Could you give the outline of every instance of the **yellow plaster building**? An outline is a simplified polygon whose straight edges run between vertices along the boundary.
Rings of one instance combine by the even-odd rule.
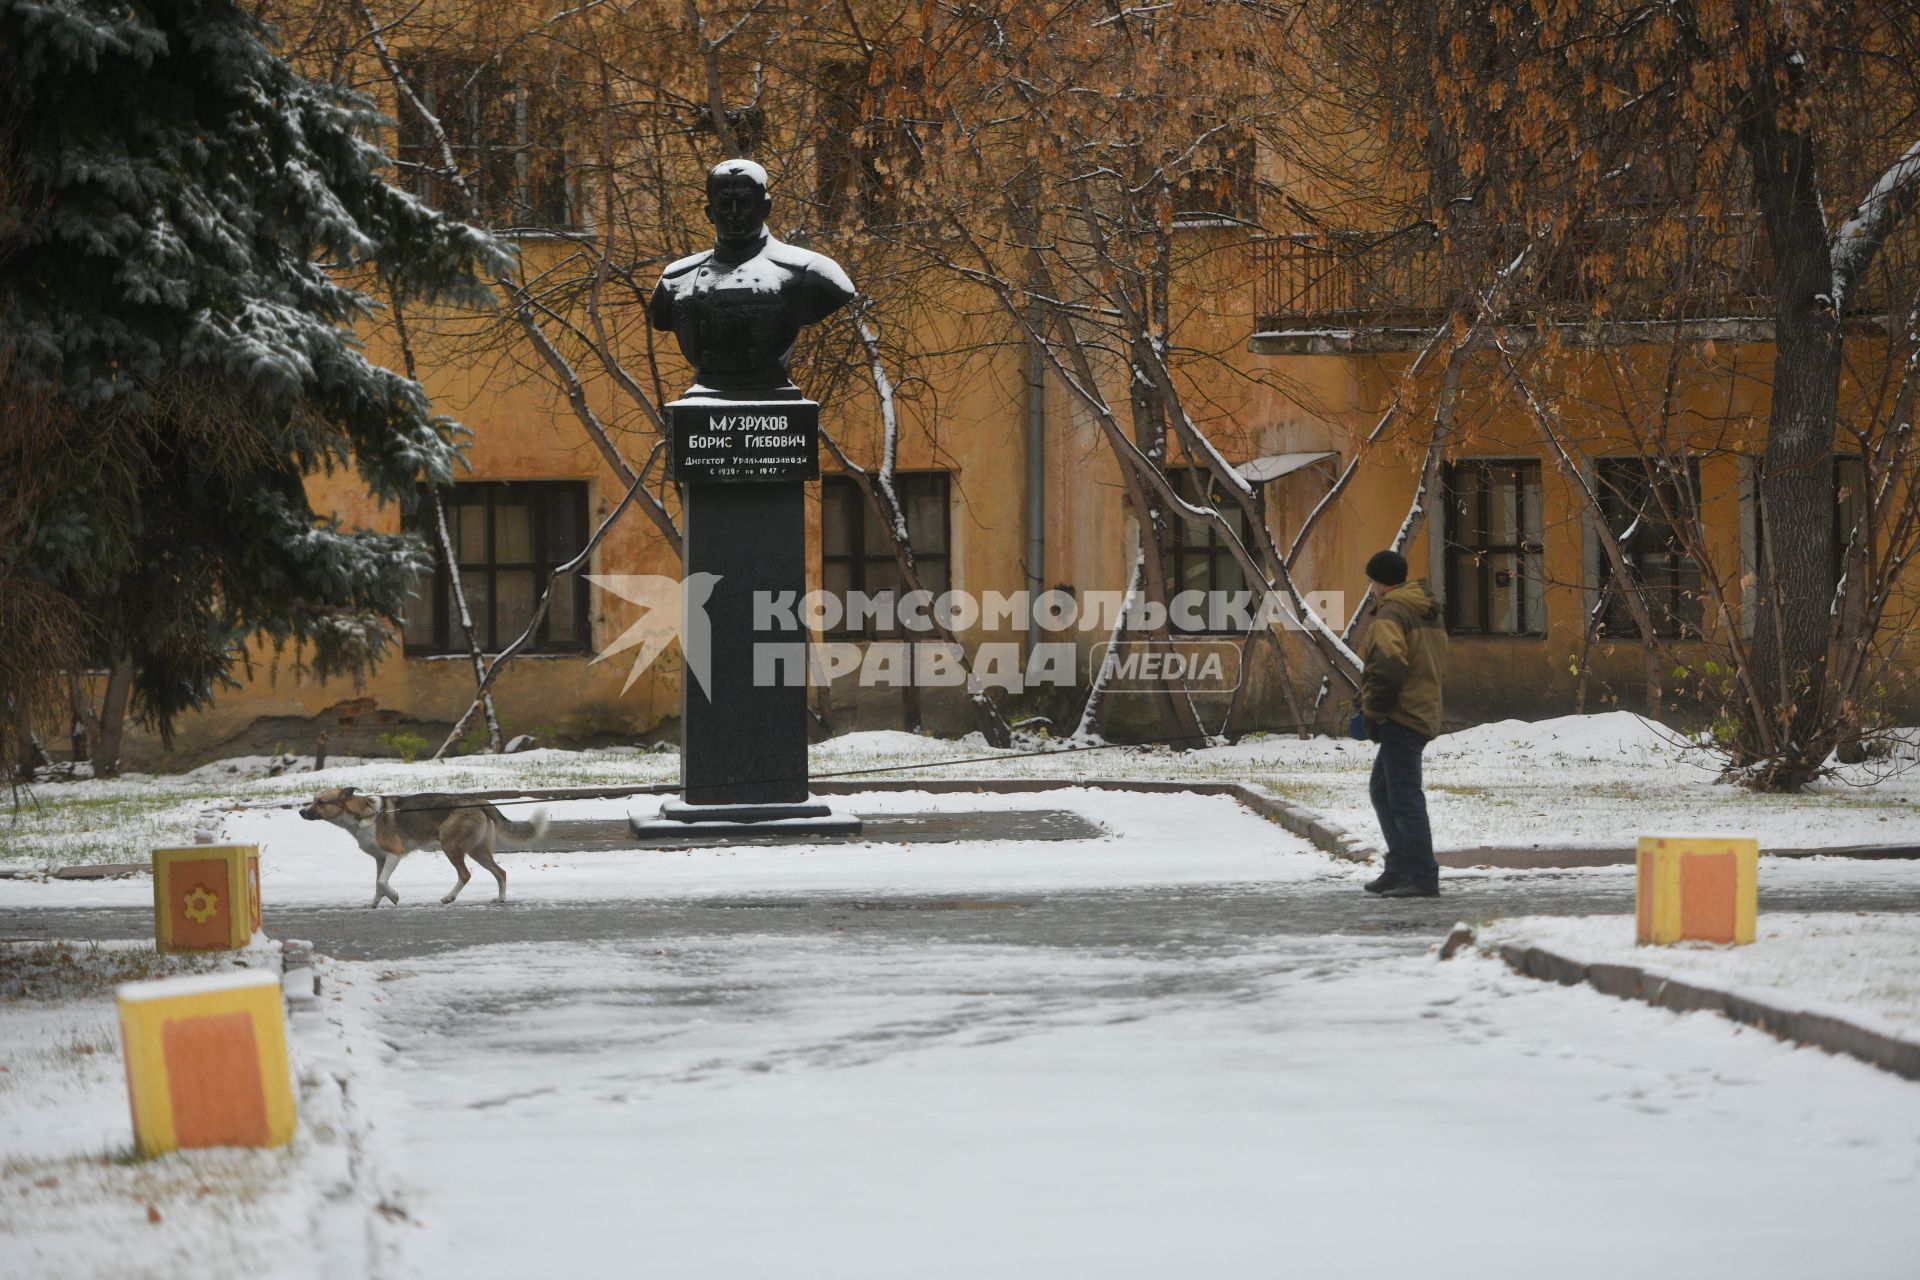
[[[1197,424],[1260,491],[1268,526],[1283,547],[1358,451],[1357,475],[1306,544],[1294,572],[1305,588],[1359,600],[1366,556],[1395,539],[1419,485],[1425,438],[1398,432],[1362,445],[1439,316],[1415,287],[1392,318],[1364,294],[1373,264],[1324,235],[1259,237],[1236,227],[1199,225],[1175,233],[1210,250],[1203,299],[1183,323],[1182,343],[1225,355],[1212,382],[1190,389]],[[917,345],[957,353],[916,363],[914,394],[900,398],[898,475],[915,549],[928,586],[967,592],[1116,592],[1124,588],[1137,547],[1116,462],[1093,422],[1054,377],[1033,370],[1020,335],[978,300],[955,296],[944,320],[955,332]],[[1446,713],[1451,724],[1641,704],[1647,649],[1616,620],[1596,638],[1592,622],[1607,615],[1601,562],[1574,492],[1526,419],[1476,410],[1470,390],[1423,528],[1406,545],[1409,560],[1446,600],[1453,658]],[[495,652],[525,625],[548,569],[572,557],[628,490],[581,427],[577,408],[533,355],[455,339],[458,319],[415,326],[416,364],[436,407],[471,430],[470,467],[450,498],[451,531],[483,649]],[[130,732],[128,765],[159,768],[275,748],[310,754],[324,732],[332,754],[391,754],[404,733],[437,742],[471,701],[475,678],[442,565],[421,587],[400,646],[365,683],[311,680],[289,653],[253,652],[240,689],[178,724],[172,749]],[[575,579],[561,583],[537,641],[502,674],[494,693],[509,736],[529,732],[547,746],[675,738],[682,669],[674,647],[628,685],[628,657],[595,662],[641,615],[622,597]],[[808,498],[811,579],[834,590],[897,581],[859,494],[828,456]],[[1344,721],[1344,698],[1314,709],[1321,673],[1294,635],[1250,651],[1237,727],[1279,729]],[[820,732],[920,725],[945,733],[974,728],[965,700],[955,688],[865,687],[850,676],[815,690]],[[1752,315],[1726,317],[1718,371],[1684,390],[1719,422],[1765,421],[1770,348],[1758,305]],[[1751,557],[1752,521],[1739,446],[1721,430],[1697,463],[1719,576]],[[586,574],[674,576],[679,557],[654,523],[632,507],[594,550]],[[1045,712],[1071,726],[1102,630],[1049,635],[961,628],[961,645],[1070,638],[1080,655],[1075,688],[1007,699],[1010,713]],[[855,458],[877,460],[880,411],[871,380],[856,374],[828,394],[822,424]],[[312,479],[315,506],[357,526],[396,530],[401,514],[375,506],[344,471]],[[594,376],[580,393],[636,466],[654,442],[607,376]],[[1645,540],[1642,570],[1670,583],[1673,626],[1698,625],[1697,570],[1659,539]],[[1235,582],[1237,572],[1203,534],[1186,536],[1171,571],[1178,584]],[[565,234],[519,237],[526,276],[538,277],[577,249]],[[1106,725],[1117,736],[1154,731],[1142,698],[1115,697]],[[373,358],[398,368],[403,355],[390,324],[365,334]],[[1653,338],[1625,325],[1596,344],[1613,355]],[[657,365],[668,398],[686,382],[674,352]],[[1209,728],[1218,727],[1231,698],[1214,692],[1199,699]],[[774,229],[791,231],[785,191],[776,179]],[[820,638],[869,648],[887,637],[827,632]],[[678,512],[672,491],[652,485],[668,512]],[[1596,413],[1595,436],[1614,429]]]

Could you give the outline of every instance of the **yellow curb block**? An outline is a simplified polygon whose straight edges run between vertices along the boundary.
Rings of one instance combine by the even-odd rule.
[[[1639,837],[1636,861],[1636,941],[1641,944],[1668,944],[1682,941],[1751,944],[1756,935],[1758,841],[1734,837],[1645,837]]]
[[[296,1121],[289,1069],[280,979],[268,970],[251,970],[123,985],[116,993],[136,1148],[142,1156],[155,1156],[182,1148],[283,1145],[290,1140]]]
[[[261,926],[261,914],[258,847],[253,845],[202,845],[154,850],[152,857],[156,948],[165,953],[244,949]]]

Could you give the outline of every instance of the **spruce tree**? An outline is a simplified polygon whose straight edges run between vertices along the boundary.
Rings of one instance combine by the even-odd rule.
[[[47,655],[47,665],[115,670],[123,709],[166,734],[177,715],[210,702],[252,637],[294,646],[318,675],[363,671],[381,657],[425,550],[414,538],[348,529],[309,504],[307,478],[350,466],[373,495],[409,508],[421,482],[447,483],[457,462],[459,428],[433,413],[417,383],[368,361],[351,328],[372,313],[371,288],[424,302],[484,303],[483,275],[505,266],[501,248],[483,232],[443,217],[387,182],[373,103],[301,76],[276,55],[268,29],[226,0],[0,0],[0,376],[7,398],[57,398],[65,417],[58,433],[5,441],[0,458],[41,482],[0,527],[0,577],[26,575],[70,599],[85,622],[86,653]]]

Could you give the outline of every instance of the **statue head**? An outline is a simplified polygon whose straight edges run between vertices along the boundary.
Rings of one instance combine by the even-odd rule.
[[[741,243],[758,239],[771,209],[767,173],[763,167],[751,160],[733,159],[714,166],[707,175],[705,212],[722,242]]]

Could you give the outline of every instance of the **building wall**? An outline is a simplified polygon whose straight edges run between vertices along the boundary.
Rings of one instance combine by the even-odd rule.
[[[978,300],[955,298],[940,332],[918,335],[920,350],[963,353],[924,361],[901,399],[900,470],[945,470],[952,476],[952,585],[959,590],[1016,592],[1027,586],[1027,389],[1023,348]],[[1411,355],[1257,355],[1247,350],[1253,307],[1245,271],[1226,274],[1189,318],[1182,340],[1220,353],[1220,365],[1191,391],[1206,430],[1233,463],[1277,453],[1329,450],[1336,459],[1273,482],[1268,488],[1268,526],[1284,547],[1390,400]],[[1594,557],[1576,495],[1523,419],[1480,411],[1469,396],[1454,453],[1542,460],[1547,623],[1542,637],[1456,637],[1453,646],[1447,717],[1453,723],[1640,704],[1646,650],[1632,641],[1582,649]],[[383,736],[414,732],[436,744],[472,697],[472,669],[464,657],[391,656],[366,682],[312,680],[293,654],[256,650],[241,682],[209,711],[182,719],[170,750],[149,734],[130,733],[128,764],[136,768],[182,767],[214,756],[281,749],[309,753],[323,730],[335,754],[387,754]],[[546,375],[497,349],[477,353],[457,339],[458,316],[418,325],[420,376],[437,406],[471,428],[471,479],[584,480],[595,524],[625,492]],[[1124,589],[1135,546],[1117,465],[1093,421],[1055,379],[1045,389],[1045,586],[1081,592]],[[589,655],[527,656],[514,663],[495,690],[506,729],[562,745],[675,737],[682,675],[674,648],[626,690],[627,658],[595,664]],[[1366,451],[1352,487],[1307,543],[1295,572],[1306,589],[1346,591],[1349,611],[1360,603],[1365,557],[1394,538],[1417,488],[1422,451],[1401,433]],[[946,734],[975,727],[958,690],[864,688],[846,678],[814,697],[827,732],[917,723]],[[1249,665],[1246,728],[1292,728],[1296,703],[1312,715],[1322,670],[1297,636],[1284,636],[1278,651],[1259,649]],[[1682,390],[1702,418],[1764,420],[1771,349],[1758,345],[1731,351],[1723,374]],[[1738,461],[1729,449],[1701,465],[1717,568],[1736,579],[1742,551]],[[676,574],[677,557],[637,508],[609,535],[593,559],[596,574]],[[856,459],[877,459],[880,414],[870,381],[854,378],[827,403],[822,423]],[[399,513],[375,505],[344,470],[312,479],[315,506],[357,526],[397,529]],[[645,457],[643,428],[602,378],[587,393],[632,459]],[[633,606],[598,590],[590,603],[593,643],[604,647],[637,619]],[[1071,723],[1076,696],[1040,694],[1009,700],[1010,709]],[[1145,698],[1117,699],[1112,726],[1117,734],[1154,732]],[[1417,575],[1436,565],[1433,522],[1407,548]],[[373,359],[400,364],[392,330],[374,327],[366,334]],[[817,488],[809,507],[809,550],[817,573],[821,528]],[[974,629],[960,637],[967,647],[1025,636]],[[1323,727],[1345,719],[1344,698],[1334,698],[1317,713]],[[1088,653],[1104,634],[1079,630],[1083,683]],[[1225,714],[1225,698],[1202,700],[1210,726]],[[1596,411],[1589,431],[1604,438],[1609,419]],[[1579,392],[1600,404],[1598,373]]]

